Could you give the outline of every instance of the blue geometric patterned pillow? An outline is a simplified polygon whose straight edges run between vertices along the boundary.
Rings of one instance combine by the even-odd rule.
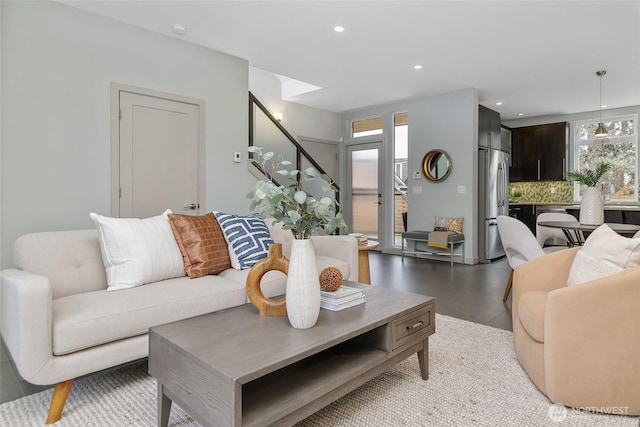
[[[269,244],[273,243],[269,230],[265,222],[259,214],[254,214],[246,216],[223,213],[224,212],[214,212],[215,215],[223,231],[226,240],[230,247],[230,252],[231,264],[234,269],[241,270],[250,268],[258,261],[267,257]]]

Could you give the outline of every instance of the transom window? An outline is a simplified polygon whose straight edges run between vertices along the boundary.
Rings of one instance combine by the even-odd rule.
[[[601,181],[603,193],[606,201],[623,202],[638,202],[638,136],[637,131],[638,115],[615,117],[603,120],[604,125],[608,133],[608,137],[598,138],[594,136],[599,120],[595,119],[575,122],[575,170],[594,169],[601,162],[608,162],[612,167]],[[577,183],[574,190],[575,199],[579,201],[581,188]]]
[[[383,134],[382,117],[376,117],[354,121],[352,123],[352,138],[360,137],[372,135]]]

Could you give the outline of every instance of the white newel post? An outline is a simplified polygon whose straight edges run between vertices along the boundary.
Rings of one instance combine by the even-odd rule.
[[[313,327],[316,323],[320,312],[320,288],[318,272],[314,249],[310,239],[294,239],[292,243],[291,256],[289,264],[286,287],[286,301],[287,315],[290,322],[293,327],[299,329],[304,329]]]

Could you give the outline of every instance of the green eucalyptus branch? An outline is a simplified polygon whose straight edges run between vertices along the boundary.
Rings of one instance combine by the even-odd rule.
[[[297,239],[309,239],[314,232],[321,230],[328,234],[335,232],[338,228],[347,227],[339,208],[339,204],[332,198],[325,196],[332,191],[337,191],[333,181],[326,174],[319,174],[315,168],[308,168],[302,171],[296,169],[290,170],[281,167],[292,165],[281,154],[276,157],[272,152],[263,152],[261,147],[249,147],[249,152],[254,154],[254,158],[248,161],[260,166],[268,179],[267,181],[258,181],[254,191],[247,194],[247,198],[251,200],[250,210],[259,212],[263,217],[273,217],[275,221],[283,223],[283,228],[291,230]],[[322,186],[323,196],[318,200],[302,189],[302,183],[310,181],[321,178],[326,184]],[[290,181],[289,185],[280,184],[274,179],[275,174]]]

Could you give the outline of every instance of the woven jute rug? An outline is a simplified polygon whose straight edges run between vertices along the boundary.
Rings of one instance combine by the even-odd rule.
[[[421,379],[416,355],[411,357],[303,421],[298,426],[501,426],[627,426],[640,427],[639,417],[595,414],[552,404],[532,383],[515,358],[510,332],[444,316],[436,315],[436,334],[430,338],[429,360],[430,376],[427,382]],[[147,374],[146,362],[142,361],[76,380],[57,427],[76,426],[156,426],[156,381]],[[48,390],[0,405],[0,426],[42,426],[44,422],[52,392]],[[170,426],[199,426],[174,403],[171,413]]]

